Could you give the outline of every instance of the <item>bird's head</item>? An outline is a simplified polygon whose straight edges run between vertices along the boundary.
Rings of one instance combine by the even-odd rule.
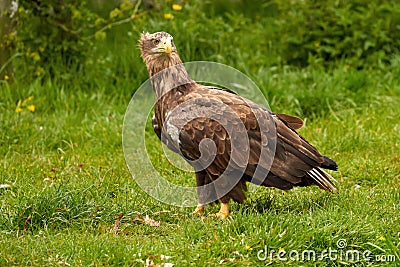
[[[148,33],[142,33],[140,37],[139,43],[139,47],[141,51],[141,55],[146,62],[149,57],[154,59],[157,58],[160,60],[168,60],[168,58],[174,56],[176,53],[176,48],[173,41],[173,37],[169,34],[165,32],[157,32],[152,34]]]
[[[188,74],[182,65],[182,61],[177,53],[177,50],[173,41],[173,37],[169,34],[165,32],[157,32],[152,34],[148,33],[142,33],[140,37],[139,43],[139,47],[141,51],[141,55],[145,62],[149,73],[150,77],[159,72],[173,66],[180,65],[174,70],[179,72],[180,76]]]

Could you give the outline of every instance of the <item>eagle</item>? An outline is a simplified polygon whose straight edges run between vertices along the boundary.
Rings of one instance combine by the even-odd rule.
[[[153,128],[159,139],[173,151],[179,154],[194,168],[198,198],[198,204],[194,212],[202,217],[206,203],[220,203],[220,211],[215,215],[223,220],[230,215],[228,204],[230,200],[241,203],[246,199],[247,183],[250,182],[258,185],[288,190],[296,186],[305,186],[316,185],[322,189],[336,194],[339,190],[332,182],[333,178],[322,169],[337,170],[337,162],[323,155],[296,131],[304,125],[300,118],[284,114],[275,113],[229,90],[200,84],[191,79],[179,56],[172,36],[165,32],[157,32],[152,34],[143,32],[140,36],[139,45],[141,56],[145,62],[156,97],[152,122]]]

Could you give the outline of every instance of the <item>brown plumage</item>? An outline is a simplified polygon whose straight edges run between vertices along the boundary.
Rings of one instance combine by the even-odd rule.
[[[196,210],[199,215],[203,213],[204,205],[217,200],[221,202],[221,210],[217,215],[222,218],[229,216],[228,203],[230,199],[240,203],[245,199],[246,182],[287,190],[297,186],[316,185],[325,190],[337,193],[337,188],[330,180],[331,176],[321,168],[336,170],[337,166],[334,161],[323,155],[295,131],[303,126],[302,119],[288,115],[273,113],[258,105],[233,93],[218,88],[201,85],[191,79],[185,69],[177,53],[172,36],[164,32],[160,32],[152,34],[146,33],[141,35],[139,45],[142,57],[146,64],[156,96],[155,111],[153,119],[153,127],[158,137],[173,151],[180,154],[195,168],[198,190],[199,204]]]

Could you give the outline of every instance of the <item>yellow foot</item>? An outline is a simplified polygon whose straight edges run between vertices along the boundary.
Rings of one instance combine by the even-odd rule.
[[[200,204],[199,204],[194,211],[193,214],[197,214],[198,216],[202,216],[204,212],[204,206]]]
[[[226,219],[230,214],[229,210],[228,203],[221,203],[221,207],[219,212],[216,214],[214,216],[221,219],[222,220]]]
[[[214,216],[222,220],[223,220],[230,216],[230,215],[229,211],[228,213],[224,213],[220,211],[221,212],[216,213]]]

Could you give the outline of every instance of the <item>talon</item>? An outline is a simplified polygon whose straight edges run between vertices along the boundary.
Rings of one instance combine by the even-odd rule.
[[[230,213],[228,213],[230,212],[226,213],[219,212],[215,214],[216,217],[222,220],[226,219],[229,215],[230,217]]]
[[[213,216],[215,216],[220,219],[223,220],[227,218],[230,214],[229,210],[228,203],[221,203],[221,207],[219,212],[218,213]]]
[[[201,217],[203,215],[204,211],[204,206],[200,204],[199,204],[193,212],[193,214],[196,214]]]

